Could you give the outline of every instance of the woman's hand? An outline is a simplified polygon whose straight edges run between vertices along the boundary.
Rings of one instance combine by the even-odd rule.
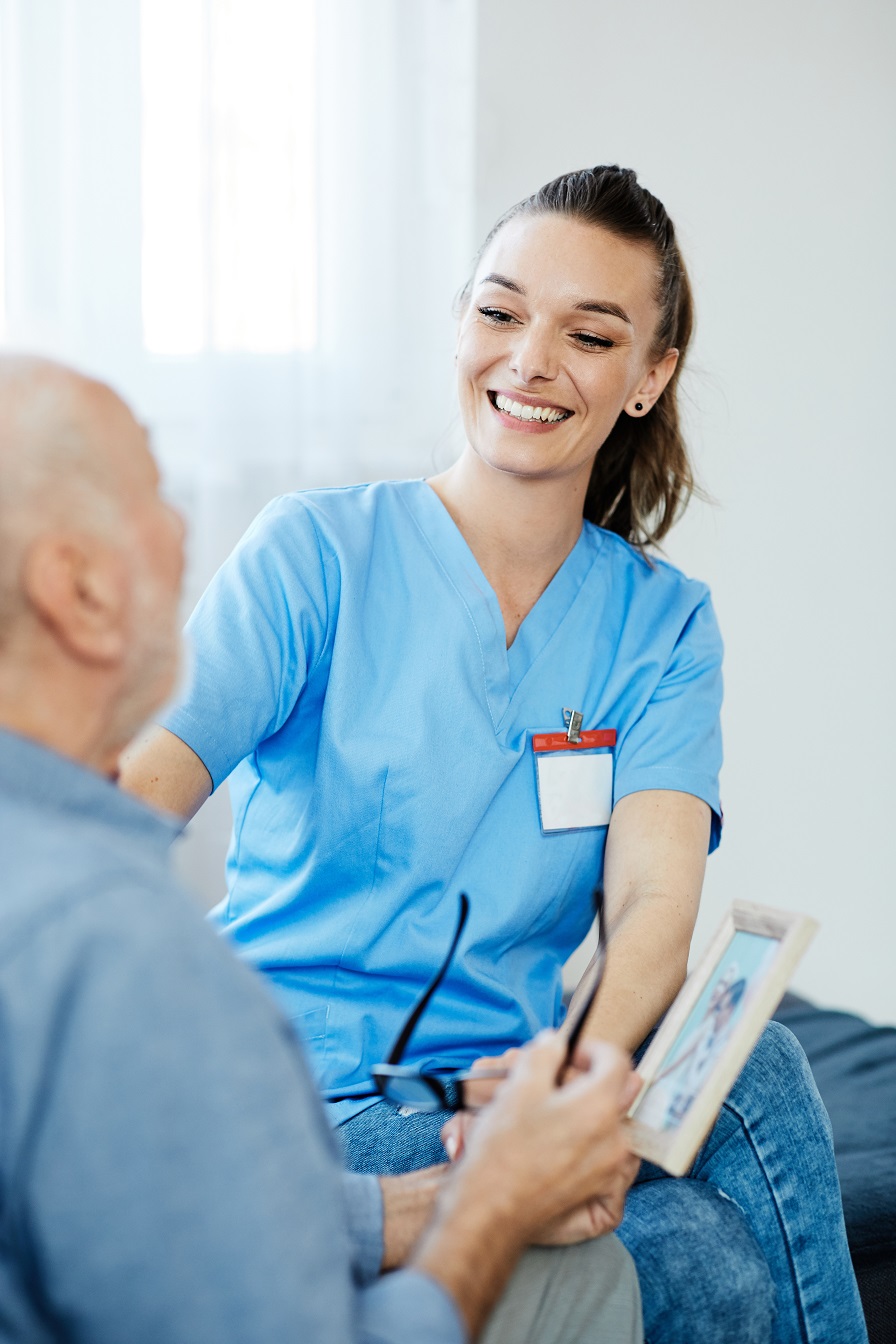
[[[504,1080],[504,1076],[484,1078],[479,1082],[468,1079],[464,1083],[464,1100],[470,1108],[477,1109],[487,1105],[492,1099]],[[520,1048],[511,1048],[499,1056],[486,1056],[477,1058],[469,1069],[471,1073],[478,1071],[502,1070],[505,1075],[511,1071],[520,1054]]]

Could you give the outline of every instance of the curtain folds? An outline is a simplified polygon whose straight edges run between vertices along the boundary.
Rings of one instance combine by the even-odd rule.
[[[141,308],[141,0],[0,0],[0,56],[5,267],[5,343],[62,357],[114,383],[150,426],[169,488],[187,512],[191,528],[190,603],[265,500],[286,489],[427,472],[450,457],[456,422],[453,393],[454,298],[472,258],[474,0],[318,0],[316,22],[317,288],[318,340],[312,351],[270,355],[210,350],[176,358],[152,355],[144,347]],[[216,226],[214,199],[209,192],[203,218],[209,246]],[[208,12],[229,1],[205,0]],[[245,243],[263,249],[262,236]]]

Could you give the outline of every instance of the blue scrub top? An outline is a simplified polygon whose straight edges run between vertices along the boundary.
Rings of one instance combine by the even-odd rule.
[[[452,518],[424,480],[299,493],[276,500],[257,519],[203,596],[188,626],[195,650],[195,674],[189,697],[164,723],[202,758],[216,786],[229,776],[235,823],[227,865],[229,894],[212,914],[242,956],[267,976],[283,1008],[305,1040],[322,1090],[337,1093],[368,1088],[370,1066],[385,1058],[400,1025],[451,944],[461,890],[470,894],[470,916],[451,969],[418,1025],[405,1058],[428,1067],[455,1068],[522,1042],[562,1017],[561,966],[589,930],[593,889],[602,872],[607,827],[544,834],[540,824],[531,736],[563,729],[563,706],[582,710],[584,728],[615,729],[614,800],[645,788],[681,790],[705,800],[714,813],[711,849],[719,835],[721,643],[707,588],[586,521],[574,549],[522,624],[509,650],[499,603]],[[345,1120],[369,1102],[334,1104],[334,1120]]]

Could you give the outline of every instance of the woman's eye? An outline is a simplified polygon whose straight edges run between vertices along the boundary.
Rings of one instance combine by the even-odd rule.
[[[499,325],[507,325],[515,320],[511,314],[498,308],[483,306],[478,309],[479,313],[489,321]]]
[[[612,340],[598,336],[593,333],[583,332],[575,333],[575,339],[588,349],[611,349],[615,344]]]

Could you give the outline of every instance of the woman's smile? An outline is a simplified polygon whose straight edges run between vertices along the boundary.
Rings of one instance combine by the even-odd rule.
[[[575,413],[571,410],[525,394],[513,389],[489,389],[487,397],[501,423],[509,428],[526,433],[548,433]]]

